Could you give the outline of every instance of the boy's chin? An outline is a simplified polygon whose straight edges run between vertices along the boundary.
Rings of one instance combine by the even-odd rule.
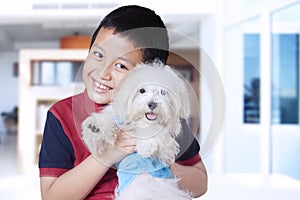
[[[98,104],[107,104],[111,102],[111,99],[99,98],[94,98],[93,101]]]
[[[96,103],[99,104],[107,104],[111,102],[112,100],[111,96],[106,94],[107,95],[103,94],[99,94],[91,93],[93,94],[89,94],[89,96],[90,100],[91,100]]]

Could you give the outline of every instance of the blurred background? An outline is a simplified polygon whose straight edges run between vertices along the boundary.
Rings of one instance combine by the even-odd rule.
[[[40,200],[37,159],[47,110],[55,101],[81,91],[83,87],[80,77],[80,67],[87,54],[90,37],[102,18],[112,10],[122,5],[135,4],[151,8],[162,17],[170,31],[171,54],[168,63],[183,73],[192,86],[196,100],[190,123],[202,147],[200,153],[208,171],[209,185],[208,192],[198,199],[216,200],[221,199],[249,199],[296,200],[300,199],[300,120],[300,6],[300,0],[190,0],[180,1],[137,0],[133,1],[117,0],[110,1],[106,0],[38,0],[11,0],[1,4],[0,11],[0,106],[0,199],[23,199]]]

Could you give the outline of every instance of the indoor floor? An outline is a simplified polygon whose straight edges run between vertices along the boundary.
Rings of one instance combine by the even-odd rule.
[[[258,199],[287,200],[300,200],[300,182],[286,176],[278,175],[273,175],[269,177],[263,177],[259,175],[251,174],[227,174],[225,175],[209,175],[209,181],[208,192],[203,196],[197,199],[206,200],[218,200],[222,199],[241,200],[239,199],[248,200]],[[16,135],[7,135],[1,134],[0,157],[1,162],[0,169],[0,199],[11,200],[40,200],[38,171],[38,167],[28,174],[22,175],[18,174],[17,163],[16,142],[17,140]]]

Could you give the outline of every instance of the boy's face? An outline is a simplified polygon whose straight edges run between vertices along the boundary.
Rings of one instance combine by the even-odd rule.
[[[88,93],[89,98],[93,101],[99,104],[104,104],[108,103],[112,101],[113,94],[118,87],[122,79],[125,78],[129,71],[135,67],[138,63],[142,62],[142,51],[134,48],[132,42],[126,38],[113,33],[114,30],[110,29],[101,28],[88,55],[84,64],[82,76],[83,76],[83,80]]]

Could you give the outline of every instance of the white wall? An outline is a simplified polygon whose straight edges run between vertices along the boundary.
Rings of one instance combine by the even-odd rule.
[[[13,63],[18,62],[19,56],[18,50],[26,48],[39,48],[43,49],[48,48],[59,48],[59,41],[45,41],[43,42],[25,42],[27,43],[21,42],[14,42],[14,48],[17,51],[4,52],[0,52],[0,108],[0,112],[8,112],[12,110],[14,106],[18,106],[18,77],[13,77]],[[0,119],[0,133],[5,132],[5,128],[2,119]]]
[[[13,74],[13,63],[18,61],[18,54],[15,50],[15,52],[8,52],[0,53],[0,82],[1,80],[0,89],[0,113],[5,112],[11,111],[18,103],[18,77],[14,77]],[[2,118],[0,121],[0,133],[4,133],[5,129]]]

